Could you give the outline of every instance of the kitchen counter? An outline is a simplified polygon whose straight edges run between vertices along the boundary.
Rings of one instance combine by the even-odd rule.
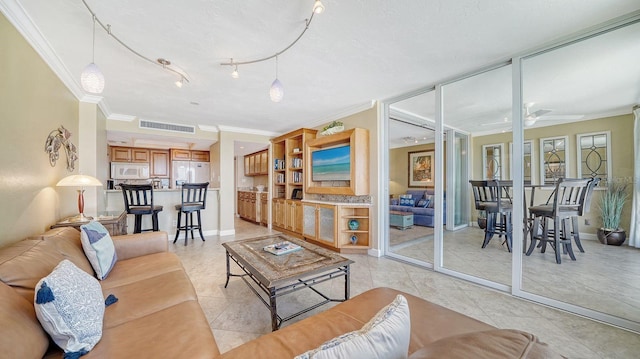
[[[168,232],[171,242],[176,234],[177,211],[174,206],[181,204],[181,189],[177,188],[175,189],[154,189],[154,205],[159,205],[163,206],[163,210],[158,213],[159,230]],[[206,204],[206,209],[201,211],[203,233],[205,236],[212,235],[217,235],[219,232],[219,188],[208,188]],[[105,190],[104,192],[106,207],[106,211],[124,211],[125,209],[122,190]],[[142,228],[151,228],[151,216],[142,216]],[[127,223],[129,232],[132,233],[134,226],[134,215],[127,215]],[[182,233],[180,238],[184,238]],[[196,240],[201,241],[199,240],[196,235]]]

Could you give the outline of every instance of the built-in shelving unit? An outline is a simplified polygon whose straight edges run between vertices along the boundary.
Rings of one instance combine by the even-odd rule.
[[[304,188],[306,193],[321,194],[348,195],[369,195],[369,130],[360,128],[353,128],[333,135],[321,137],[315,139],[307,142],[305,146],[305,158],[307,159],[304,164],[305,177]],[[335,147],[350,145],[349,180],[342,180],[314,181],[312,176],[313,168],[312,157],[314,152],[323,149]]]

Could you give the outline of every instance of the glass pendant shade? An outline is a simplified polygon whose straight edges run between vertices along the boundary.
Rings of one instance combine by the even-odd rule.
[[[98,94],[103,92],[105,81],[103,74],[95,64],[96,63],[91,63],[85,67],[81,75],[81,84],[84,90],[91,93]]]
[[[524,126],[526,127],[530,127],[532,126],[536,123],[536,119],[534,118],[525,118],[524,122]]]
[[[284,91],[282,83],[276,78],[272,84],[270,90],[270,95],[271,101],[276,102],[276,103],[281,101],[282,100],[284,95]]]

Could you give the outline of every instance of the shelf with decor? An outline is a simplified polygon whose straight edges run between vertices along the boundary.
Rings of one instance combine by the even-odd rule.
[[[338,224],[338,230],[339,234],[337,240],[337,245],[340,252],[349,253],[366,253],[370,244],[370,232],[369,205],[350,205],[347,204],[338,206],[340,220]]]
[[[370,204],[348,203],[329,203],[317,201],[303,201],[302,205],[303,209],[303,237],[307,240],[332,250],[344,253],[366,254],[369,248],[370,242],[370,231],[369,210]],[[352,236],[355,236],[356,243],[352,242]]]
[[[304,170],[306,174],[304,182],[305,193],[343,195],[369,195],[369,130],[360,128],[354,128],[335,134],[317,138],[306,143],[305,148],[305,155]]]

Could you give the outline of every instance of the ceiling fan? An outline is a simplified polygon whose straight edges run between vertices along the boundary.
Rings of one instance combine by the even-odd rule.
[[[540,109],[531,113],[531,108],[535,103],[528,103],[524,105],[525,112],[523,115],[524,127],[530,127],[534,125],[538,120],[561,120],[559,121],[577,120],[582,119],[585,115],[546,115],[554,111],[549,109]],[[481,126],[489,126],[503,124],[507,123],[511,123],[510,117],[506,116],[503,121],[481,124]]]

